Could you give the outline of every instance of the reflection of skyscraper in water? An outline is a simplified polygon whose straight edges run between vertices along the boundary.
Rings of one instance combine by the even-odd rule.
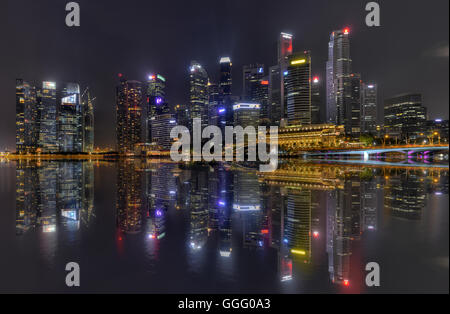
[[[143,192],[143,173],[138,161],[128,159],[118,163],[117,186],[117,201],[116,205],[117,215],[117,225],[121,232],[128,234],[134,234],[142,231],[143,217],[144,213]]]
[[[396,170],[396,171],[387,176],[384,189],[384,200],[385,208],[392,216],[402,218],[414,220],[420,220],[422,216],[422,212],[426,204],[426,191],[425,174],[418,171],[402,170]]]
[[[40,195],[39,176],[37,170],[36,163],[34,162],[18,160],[16,168],[16,234],[21,235],[37,224],[37,220],[40,215]]]
[[[190,189],[190,197],[189,201],[190,211],[190,238],[189,242],[191,248],[195,250],[199,250],[206,244],[208,236],[208,221],[209,217],[208,208],[208,175],[206,171],[191,172]]]
[[[312,193],[310,190],[287,188],[287,194],[286,207],[284,221],[284,237],[292,254],[301,258],[308,262],[310,261],[311,253],[311,215],[312,205],[311,201]]]
[[[63,221],[66,226],[71,229],[78,229],[80,226],[80,214],[84,204],[85,206],[84,193],[85,191],[83,187],[83,163],[64,163],[59,167],[57,207],[59,210]]]
[[[222,167],[218,167],[215,173],[217,174],[217,190],[216,192],[218,196],[216,205],[217,207],[217,212],[216,210],[219,232],[219,252],[222,257],[230,257],[232,250],[232,209],[234,185],[233,180],[233,173]]]
[[[327,249],[329,260],[329,271],[332,282],[336,284],[341,284],[345,286],[349,285],[350,275],[350,259],[352,252],[351,243],[353,239],[358,239],[360,235],[361,197],[360,187],[361,187],[359,176],[348,176],[345,180],[343,188],[330,193],[328,198],[327,237]]]
[[[40,193],[41,191],[40,199],[41,203],[39,217],[37,221],[38,225],[41,225],[45,233],[57,231],[56,230],[57,200],[56,201],[57,189],[58,167],[58,163],[49,163],[44,166],[38,168],[38,172],[40,185]]]
[[[22,161],[17,165],[16,172],[17,185],[16,190],[16,226],[17,234],[21,234],[34,227],[41,227],[44,233],[56,232],[58,224],[71,230],[80,228],[80,218],[84,216],[84,221],[87,225],[93,213],[93,192],[94,184],[93,165],[80,162],[49,162],[37,163],[33,161]]]
[[[264,236],[268,233],[267,226],[267,217],[264,212],[261,205],[262,191],[258,177],[255,172],[243,170],[235,173],[234,178],[234,194],[233,209],[237,212],[239,212],[242,220],[243,240],[243,246],[247,248],[251,247],[255,248],[264,246]]]
[[[233,210],[240,212],[257,211],[261,210],[261,197],[260,184],[257,176],[255,172],[247,171],[243,170],[235,173],[234,178],[234,191]]]
[[[176,179],[174,173],[176,166],[175,164],[167,163],[161,163],[151,168],[151,184],[147,187],[150,187],[150,191],[151,205],[153,210],[156,210],[158,208],[163,209],[167,211],[176,199],[177,191]]]
[[[145,188],[147,195],[147,202],[149,214],[148,229],[147,231],[149,238],[162,239],[166,234],[166,222],[167,212],[175,207],[175,205],[177,198],[176,165],[168,163],[163,163],[154,165],[146,170],[146,183]]]
[[[377,202],[378,198],[377,195],[378,191],[377,187],[377,183],[374,178],[373,180],[361,182],[361,205],[362,217],[361,221],[362,225],[362,231],[377,230],[378,226],[377,211]]]

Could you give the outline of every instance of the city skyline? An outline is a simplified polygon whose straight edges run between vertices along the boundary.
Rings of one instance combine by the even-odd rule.
[[[112,146],[115,141],[111,134],[114,129],[114,88],[117,82],[117,73],[123,73],[128,78],[144,81],[148,73],[160,73],[167,78],[167,99],[170,104],[188,105],[189,94],[187,74],[191,60],[196,60],[205,66],[215,82],[219,83],[219,61],[222,56],[229,56],[233,61],[233,95],[242,95],[242,69],[244,65],[258,63],[265,64],[268,73],[269,68],[277,63],[277,52],[276,43],[280,32],[285,31],[294,34],[294,51],[312,50],[312,74],[317,75],[325,82],[325,63],[327,59],[327,44],[331,31],[348,26],[351,32],[351,53],[353,61],[353,72],[361,73],[363,82],[376,82],[379,92],[378,113],[382,112],[382,105],[385,99],[404,93],[421,93],[431,118],[448,119],[447,106],[442,106],[448,102],[448,78],[441,64],[448,64],[448,31],[444,31],[435,17],[427,26],[427,36],[424,40],[423,46],[410,51],[400,60],[397,52],[389,51],[393,58],[388,58],[386,66],[380,66],[381,59],[376,53],[382,53],[380,45],[390,48],[382,42],[389,42],[389,38],[380,36],[388,28],[395,33],[394,14],[402,12],[395,4],[385,4],[391,7],[382,18],[382,27],[378,29],[369,29],[364,24],[364,11],[359,2],[343,3],[333,18],[322,24],[320,19],[325,13],[314,5],[305,3],[306,8],[317,15],[317,22],[313,23],[307,18],[307,27],[301,28],[297,19],[286,19],[264,24],[261,33],[254,33],[251,47],[242,43],[241,35],[228,39],[234,32],[232,28],[226,29],[227,21],[218,25],[223,29],[222,39],[216,49],[203,50],[206,43],[199,42],[203,33],[196,33],[192,37],[191,48],[179,58],[179,52],[174,50],[176,44],[171,42],[168,47],[163,44],[168,42],[163,40],[158,51],[152,51],[146,58],[145,44],[136,39],[136,48],[125,52],[119,48],[115,54],[118,64],[106,68],[112,59],[106,55],[99,64],[84,51],[85,41],[82,37],[83,31],[62,31],[67,37],[80,43],[77,47],[61,54],[66,55],[65,60],[73,58],[73,63],[82,66],[77,70],[73,69],[73,65],[63,61],[60,56],[50,52],[32,57],[36,65],[29,70],[23,67],[31,61],[26,60],[19,64],[15,61],[16,70],[11,69],[10,65],[5,66],[12,77],[0,75],[0,93],[4,95],[1,110],[2,116],[9,117],[1,126],[0,148],[14,149],[14,131],[14,108],[9,87],[16,77],[33,80],[76,81],[91,86],[97,99],[96,106],[96,122],[96,146]],[[244,14],[250,10],[249,4],[239,6],[235,3],[231,3],[228,10],[224,10],[224,16],[230,16]],[[159,30],[155,36],[172,34],[176,30],[180,30],[180,24],[174,24],[170,31]],[[88,4],[81,1],[80,5],[95,12],[100,9],[100,5]],[[440,68],[433,74],[434,80],[427,79],[425,73],[432,71],[421,67]],[[133,13],[140,16],[137,11],[138,3],[125,8],[126,13]],[[21,46],[19,43],[13,43],[7,48],[6,55]],[[254,4],[263,12],[273,4],[264,3]],[[205,33],[205,38],[215,39],[219,32]],[[44,39],[37,46],[37,51],[46,51],[42,44],[48,40]],[[98,39],[107,45],[111,45],[115,41],[111,39]],[[404,34],[398,41],[405,44],[408,34]],[[85,26],[92,21],[90,16],[85,14]],[[170,58],[171,54],[164,57],[167,61],[161,60],[166,52],[173,53],[174,57]],[[179,47],[186,45],[185,39],[180,38]],[[54,21],[50,19],[43,27],[50,27]],[[85,34],[87,42],[92,40],[92,34]],[[432,19],[424,11],[423,20]],[[411,60],[413,56],[423,61],[418,63]],[[413,70],[424,74],[410,76]],[[107,33],[118,29],[113,24]],[[117,10],[121,7],[113,2],[112,7]],[[274,16],[278,18],[280,10],[274,10]],[[417,28],[420,32],[420,25],[411,25],[411,29]],[[87,69],[83,59],[88,61],[91,66]],[[418,65],[417,69],[410,70],[411,64]],[[22,51],[23,57],[27,56],[30,52]],[[7,4],[12,11],[15,5],[11,4]],[[433,32],[433,27],[439,28],[439,32]],[[409,82],[405,82],[407,77],[412,77]],[[146,23],[140,20],[132,23]],[[195,22],[193,28],[200,27]],[[179,36],[169,36],[176,40]],[[328,8],[336,6],[329,3]],[[117,33],[119,39],[124,35]],[[248,31],[255,31],[251,26]],[[403,64],[403,71],[398,70]],[[434,8],[433,13],[440,12]],[[263,35],[264,31],[271,33]],[[434,49],[435,54],[429,53]],[[445,6],[449,4],[435,4]]]

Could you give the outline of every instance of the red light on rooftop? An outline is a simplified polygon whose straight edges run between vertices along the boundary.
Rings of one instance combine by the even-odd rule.
[[[118,76],[120,78],[124,75],[121,73],[119,73]]]
[[[318,78],[317,76],[313,78],[313,82],[316,83],[320,82],[319,81],[319,76]]]
[[[346,35],[350,33],[350,29],[349,28],[345,28],[344,30],[344,34],[346,34]]]

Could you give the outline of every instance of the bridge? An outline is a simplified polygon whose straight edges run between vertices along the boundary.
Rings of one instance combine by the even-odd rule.
[[[403,145],[401,146],[378,147],[362,148],[355,148],[322,150],[313,152],[307,152],[305,155],[308,157],[326,156],[345,155],[356,155],[363,156],[365,160],[369,159],[371,155],[377,154],[396,153],[406,154],[411,155],[415,153],[422,153],[427,154],[433,152],[446,151],[450,150],[448,145]]]

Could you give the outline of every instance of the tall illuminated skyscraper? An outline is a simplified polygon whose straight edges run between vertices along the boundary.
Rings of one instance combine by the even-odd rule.
[[[331,34],[330,41],[328,45],[329,51],[329,59],[327,65],[327,118],[328,122],[335,123],[342,125],[346,125],[346,130],[349,130],[351,121],[347,119],[349,116],[348,112],[351,111],[351,67],[352,61],[350,57],[350,39],[349,41],[350,31],[348,27],[344,29],[335,31]]]
[[[39,113],[37,103],[37,98],[36,89],[29,84],[21,79],[17,79],[16,82],[16,150],[18,154],[31,153],[36,151],[39,132],[38,127],[38,118]]]
[[[57,110],[58,112],[56,82],[43,82],[43,85],[41,93],[40,108],[41,115],[40,120],[39,149],[40,147],[42,153],[57,153],[59,150],[59,146],[57,140]]]
[[[384,124],[386,133],[392,138],[402,139],[403,138],[416,139],[419,135],[425,131],[427,116],[427,108],[422,105],[422,94],[402,94],[385,100],[384,109]]]
[[[161,111],[166,99],[165,91],[166,81],[165,77],[159,74],[152,74],[148,76],[146,96],[147,98],[146,104],[147,104],[145,121],[146,125],[146,130],[145,132],[146,136],[146,140],[151,142],[152,138],[151,129],[152,129],[151,122],[157,114],[161,114]]]
[[[233,112],[232,108],[234,104],[232,94],[232,63],[230,57],[221,57],[220,62],[219,90],[220,106],[221,108],[225,109],[225,118],[221,120],[225,122],[225,125],[233,125]]]
[[[260,119],[268,119],[269,115],[268,113],[269,95],[269,82],[268,77],[266,77],[264,65],[260,64],[253,65],[244,66],[243,73],[243,100],[251,102],[261,104],[261,112]]]
[[[288,60],[287,72],[284,78],[287,109],[287,118],[290,125],[311,125],[311,54],[307,52],[290,55],[287,60]]]
[[[281,80],[282,76],[281,69],[280,65],[276,65],[269,68],[269,78],[268,101],[268,114],[272,124],[275,125],[279,125],[282,118],[282,108],[281,93],[284,89],[284,85],[282,89],[282,82]]]
[[[356,73],[351,75],[351,98],[349,107],[346,111],[345,125],[346,129],[346,133],[350,135],[354,138],[359,138],[361,131],[361,83],[362,85],[361,79],[361,75]]]
[[[322,104],[321,93],[321,81],[319,77],[318,76],[314,76],[312,80],[311,93],[311,123],[314,124],[321,124],[326,119],[322,116],[324,112]]]
[[[192,60],[190,68],[190,111],[189,109],[190,117],[190,130],[192,127],[193,119],[198,118],[202,118],[202,127],[207,125],[208,121],[208,97],[209,99],[208,90],[208,75],[206,71],[201,64]]]
[[[209,82],[208,85],[208,124],[211,125],[215,125],[220,127],[221,122],[219,118],[225,115],[225,109],[221,107],[219,88],[218,84],[213,83]]]
[[[377,110],[377,84],[371,83],[366,83],[368,84],[363,84],[362,88],[361,105],[361,132],[365,134],[370,134],[375,135],[377,131],[377,115],[378,117]]]
[[[78,84],[72,83],[66,83],[60,91],[60,101],[58,111],[58,119],[57,128],[59,152],[81,153],[83,150],[83,112],[80,97],[80,89]]]
[[[285,84],[284,79],[287,72],[288,63],[287,59],[293,52],[293,35],[283,32],[279,34],[278,43],[278,52],[277,65],[269,68],[269,90],[268,101],[269,105],[268,114],[272,123],[278,125],[283,122],[287,115],[286,105]]]
[[[121,154],[134,154],[135,144],[141,143],[142,133],[142,114],[143,94],[141,82],[135,81],[129,81],[122,78],[119,85],[116,90],[116,95],[117,135],[117,142],[118,152]]]
[[[326,63],[326,119],[326,123],[336,123],[336,103],[334,85],[334,67],[333,69],[334,61],[334,32],[330,35],[330,40],[328,44],[328,60]]]
[[[90,153],[94,151],[94,108],[93,103],[94,99],[91,98],[90,91],[88,87],[82,95],[81,100],[83,108],[83,120],[84,136],[83,151],[86,153]]]
[[[281,63],[290,55],[293,53],[293,36],[294,35],[283,32],[281,32],[278,41],[278,62]]]
[[[220,60],[220,82],[219,80],[220,91],[223,96],[231,96],[232,94],[232,63],[230,58],[228,57],[222,57]]]
[[[254,100],[257,96],[257,90],[259,86],[261,81],[265,75],[265,69],[263,64],[254,64],[250,65],[245,65],[243,68],[243,101],[256,101]]]

